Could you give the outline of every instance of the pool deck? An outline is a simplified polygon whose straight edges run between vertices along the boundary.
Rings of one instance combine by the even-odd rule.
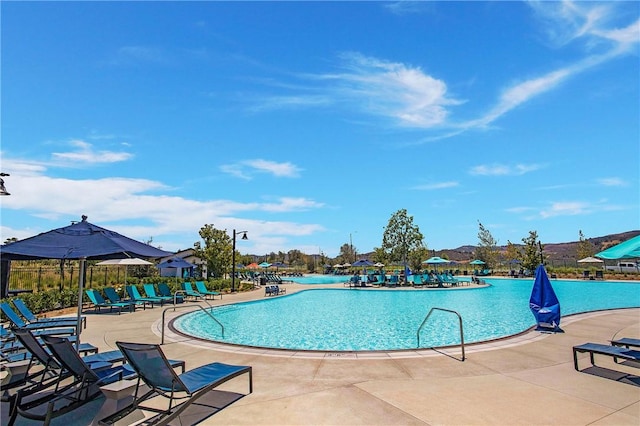
[[[460,349],[357,353],[271,351],[205,343],[168,332],[163,349],[169,358],[186,360],[187,370],[212,361],[253,366],[253,393],[202,421],[203,425],[477,425],[495,424],[640,425],[640,387],[577,371],[573,367],[572,346],[588,342],[608,343],[612,338],[627,337],[640,338],[640,309],[621,309],[565,317],[561,325],[565,333],[557,334],[525,333],[517,337],[466,347],[466,361],[460,361]],[[82,341],[92,343],[104,351],[116,349],[115,341],[159,343],[163,309],[157,308],[118,314],[87,314],[87,328],[82,334]],[[264,298],[264,289],[230,295],[209,303],[217,305]],[[614,363],[608,357],[596,357],[598,365],[640,376],[639,368]],[[241,376],[220,387],[224,390],[247,393],[247,378]],[[284,284],[288,293],[311,288],[307,285]],[[166,310],[167,320],[190,309]],[[580,369],[588,366],[588,355],[580,354]],[[344,287],[340,284],[323,286],[331,288]],[[65,423],[63,417],[54,424]],[[183,306],[194,306],[193,301]],[[278,333],[277,329],[264,331]]]

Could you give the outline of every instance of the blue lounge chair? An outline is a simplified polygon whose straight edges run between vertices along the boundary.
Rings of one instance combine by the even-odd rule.
[[[127,308],[131,312],[135,309],[135,305],[130,303],[121,302],[117,303],[107,302],[103,297],[100,292],[94,289],[86,289],[85,293],[88,297],[96,312],[99,313],[102,308],[109,308],[110,313],[115,307],[118,311],[118,314],[120,314],[123,308]]]
[[[54,384],[48,384],[45,388],[41,385],[30,386],[19,390],[12,408],[9,425],[13,425],[18,415],[29,419],[41,421],[48,425],[52,419],[70,412],[94,399],[101,394],[99,386],[112,383],[128,376],[133,376],[131,370],[122,365],[113,368],[109,363],[103,363],[99,369],[87,363],[75,350],[72,343],[68,339],[51,336],[45,336],[43,339],[55,362],[61,366],[64,372]]]
[[[394,274],[390,276],[389,280],[386,285],[389,287],[395,287],[399,285],[399,276]]]
[[[121,299],[114,287],[104,287],[103,291],[108,301],[113,304],[125,303],[133,306],[133,310],[135,310],[135,307],[142,305],[144,311],[146,308],[146,303],[142,301],[127,300]]]
[[[136,285],[126,285],[125,290],[129,298],[128,300],[134,303],[139,303],[143,305],[143,310],[148,303],[153,309],[153,304],[160,304],[161,306],[164,304],[164,300],[160,298],[144,297],[141,295]]]
[[[144,291],[147,297],[153,298],[160,299],[164,302],[173,303],[173,296],[163,296],[156,292],[155,285],[151,283],[146,283],[148,284],[143,284]]]
[[[77,324],[72,324],[65,322],[52,321],[45,324],[39,324],[35,323],[31,324],[26,323],[13,309],[7,302],[2,302],[0,305],[0,309],[4,315],[8,318],[13,327],[20,328],[27,328],[31,330],[36,330],[49,329],[57,331],[56,335],[68,335],[77,334],[76,331]]]
[[[23,318],[25,318],[28,323],[38,323],[42,324],[51,323],[52,321],[63,322],[70,322],[69,326],[75,326],[77,323],[77,318],[73,317],[45,318],[37,318],[33,313],[27,306],[22,299],[17,298],[12,300],[15,307]],[[81,318],[83,328],[86,328],[86,316]]]
[[[196,291],[192,288],[191,282],[182,282],[181,287],[187,297],[192,297],[194,300],[203,299],[206,297],[204,295]]]
[[[154,423],[169,424],[201,397],[227,381],[245,373],[249,374],[249,390],[248,394],[252,393],[252,367],[231,365],[216,362],[204,365],[183,373],[178,374],[172,369],[159,345],[117,342],[116,343],[137,375],[138,381],[132,405],[102,420],[101,423],[106,424],[116,423],[134,410],[141,410],[157,414],[148,421]],[[168,399],[168,408],[164,409],[160,407],[159,396]],[[144,384],[150,390],[143,394],[138,389]],[[152,406],[144,405],[149,399],[155,399]],[[185,402],[176,403],[179,398]],[[244,396],[236,394],[238,399]]]
[[[206,297],[208,296],[212,296],[212,299],[215,299],[215,296],[220,296],[221,300],[222,298],[222,294],[218,292],[214,291],[209,291],[206,287],[204,281],[196,281],[195,283],[197,292],[201,293],[202,294]]]

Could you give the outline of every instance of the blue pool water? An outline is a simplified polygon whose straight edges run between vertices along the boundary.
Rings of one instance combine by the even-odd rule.
[[[286,277],[286,281],[287,280],[300,284],[327,284],[340,283],[347,282],[351,276],[343,275],[308,275],[310,276],[294,277]]]
[[[213,308],[213,315],[226,327],[223,339],[220,326],[201,312],[187,314],[174,321],[175,328],[183,333],[206,339],[243,345],[300,350],[353,351],[408,349],[417,347],[417,330],[431,308],[438,307],[457,311],[462,315],[466,343],[489,340],[521,332],[536,324],[528,305],[533,280],[488,280],[490,287],[480,288],[471,286],[456,290],[399,290],[309,289],[291,295]],[[554,281],[553,285],[561,304],[562,315],[614,308],[640,307],[640,284],[632,283],[592,281]],[[458,319],[452,314],[435,311],[420,335],[420,347],[432,347],[459,344]]]

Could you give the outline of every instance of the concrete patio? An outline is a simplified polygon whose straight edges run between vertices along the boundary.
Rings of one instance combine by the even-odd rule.
[[[640,309],[624,309],[571,316],[563,319],[564,334],[544,334],[533,332],[491,343],[467,346],[466,361],[460,361],[460,349],[361,353],[340,353],[271,351],[205,343],[167,332],[163,349],[169,358],[186,360],[187,370],[212,361],[253,366],[254,392],[204,420],[202,425],[474,425],[495,424],[640,425],[640,387],[573,370],[572,346],[588,342],[608,343],[613,337],[640,337]],[[87,314],[88,322],[81,341],[93,343],[103,351],[116,349],[115,341],[160,343],[162,308],[121,314]],[[264,297],[264,289],[230,295],[211,303],[224,304]],[[637,375],[640,369],[619,364],[606,357],[596,357],[599,365]],[[241,376],[223,385],[220,389],[243,393],[247,393],[247,378]],[[288,294],[310,287],[296,284],[286,284]],[[56,420],[55,424],[81,424],[66,416]],[[580,356],[580,369],[589,366],[588,354]],[[190,310],[166,311],[167,319]]]

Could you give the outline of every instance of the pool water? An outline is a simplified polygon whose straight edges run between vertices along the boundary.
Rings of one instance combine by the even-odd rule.
[[[351,276],[349,275],[307,275],[309,276],[295,277],[287,277],[284,279],[300,284],[328,284],[341,283],[348,282]]]
[[[417,330],[431,308],[436,307],[457,311],[463,317],[465,343],[484,341],[519,333],[536,324],[528,305],[533,280],[488,280],[490,287],[464,287],[454,290],[399,290],[309,289],[291,295],[213,308],[213,315],[226,327],[223,339],[220,326],[202,312],[189,313],[177,319],[173,324],[180,332],[200,338],[243,345],[285,349],[339,351],[360,351],[410,349],[417,347]],[[640,284],[632,283],[589,281],[552,281],[554,289],[560,301],[562,315],[606,309],[640,307]],[[435,310],[420,334],[420,347],[432,347],[459,344],[460,338],[457,316]]]

